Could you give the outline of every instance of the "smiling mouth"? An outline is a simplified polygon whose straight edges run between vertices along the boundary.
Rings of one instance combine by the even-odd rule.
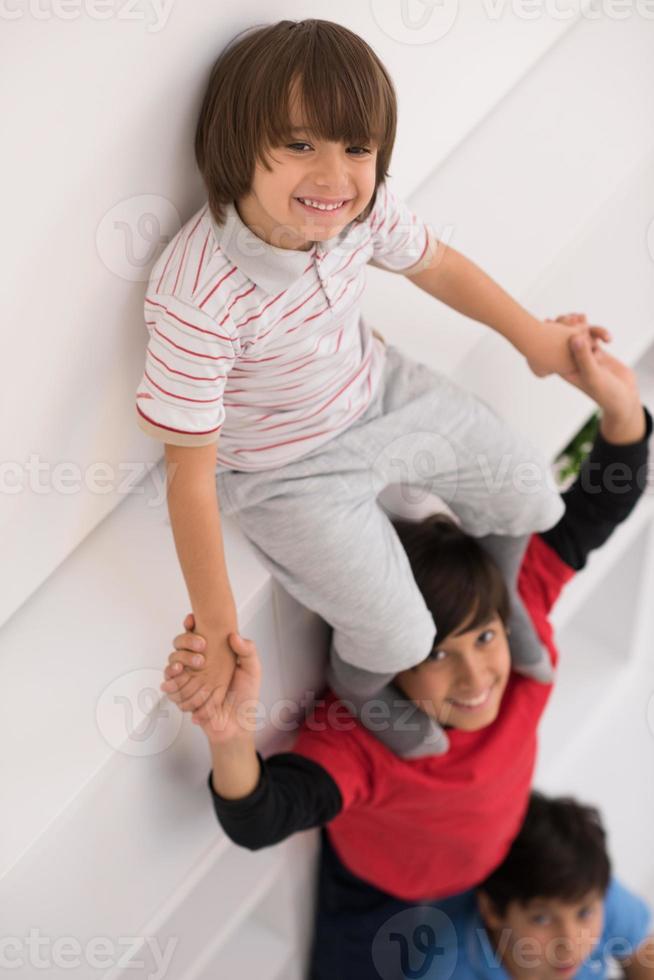
[[[475,698],[458,700],[453,698],[447,698],[446,701],[454,707],[466,711],[475,711],[479,710],[487,705],[489,701],[495,685],[493,684]]]
[[[299,198],[294,198],[306,212],[317,214],[336,214],[342,212],[349,200],[345,198],[339,205],[323,205],[315,206],[307,202],[311,199]]]

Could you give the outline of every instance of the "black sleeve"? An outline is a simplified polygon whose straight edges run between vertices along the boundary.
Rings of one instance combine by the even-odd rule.
[[[227,800],[217,794],[212,786],[212,772],[209,773],[208,784],[217,818],[226,834],[236,843],[251,850],[256,850],[279,842],[298,831],[321,826],[333,819],[342,810],[342,796],[336,783],[328,772],[317,763],[297,753],[277,753],[265,760],[257,753],[260,765],[260,780],[250,795],[237,800]]]
[[[578,570],[584,568],[589,553],[603,544],[619,524],[629,516],[647,486],[648,472],[648,442],[652,429],[652,417],[645,407],[646,435],[638,442],[623,445],[609,444],[598,431],[591,453],[582,464],[577,481],[561,496],[566,506],[565,512],[555,527],[540,533],[542,537],[570,567]]]

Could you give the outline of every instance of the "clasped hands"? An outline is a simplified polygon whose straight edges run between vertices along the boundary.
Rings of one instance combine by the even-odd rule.
[[[569,375],[576,373],[576,364],[570,350],[570,341],[573,336],[585,336],[589,338],[593,352],[599,349],[599,341],[609,342],[612,338],[610,331],[603,327],[588,324],[585,314],[572,313],[559,316],[554,320],[545,319],[530,335],[525,356],[531,371],[540,378],[556,373],[566,380],[570,380]]]

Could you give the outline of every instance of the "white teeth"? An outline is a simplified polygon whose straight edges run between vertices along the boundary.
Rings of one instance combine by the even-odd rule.
[[[489,690],[487,690],[482,694],[478,698],[469,700],[457,699],[451,699],[453,703],[462,705],[468,707],[475,707],[481,705],[487,698],[489,694]]]
[[[339,208],[345,201],[338,202],[334,204],[330,205],[322,204],[318,202],[313,201],[309,199],[303,199],[299,199],[303,203],[321,210],[333,210]]]

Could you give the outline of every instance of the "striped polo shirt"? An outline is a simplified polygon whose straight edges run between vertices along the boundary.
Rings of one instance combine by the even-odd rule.
[[[144,371],[136,393],[137,422],[143,431],[163,442],[183,446],[201,446],[217,442],[217,467],[246,471],[271,469],[305,455],[342,432],[365,411],[382,375],[385,345],[360,315],[367,263],[393,272],[414,273],[429,265],[437,245],[436,234],[384,182],[378,187],[375,205],[365,222],[350,221],[338,234],[303,251],[276,247],[259,238],[242,220],[234,203],[227,205],[225,222],[219,226],[206,203],[173,237],[153,266],[145,298],[145,319],[149,335]]]

